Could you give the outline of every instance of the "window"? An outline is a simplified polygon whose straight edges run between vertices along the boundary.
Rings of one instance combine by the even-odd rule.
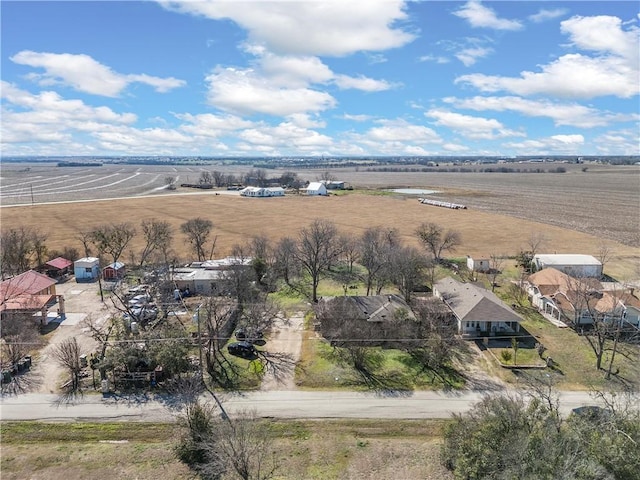
[[[92,268],[88,267],[86,267],[85,270],[86,273],[92,273]]]

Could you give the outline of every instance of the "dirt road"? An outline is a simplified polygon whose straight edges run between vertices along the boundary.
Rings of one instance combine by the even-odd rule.
[[[283,371],[276,371],[272,369],[268,369],[263,379],[261,386],[261,391],[280,390],[296,390],[295,380],[294,382],[295,366],[300,358],[302,342],[303,326],[304,317],[303,312],[297,312],[286,320],[279,320],[273,330],[266,344],[265,349],[271,352],[275,352],[289,355],[292,362],[290,367],[284,368]]]

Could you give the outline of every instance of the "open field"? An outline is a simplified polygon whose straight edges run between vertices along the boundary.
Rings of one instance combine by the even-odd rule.
[[[275,440],[271,447],[279,464],[276,479],[284,480],[379,479],[407,480],[420,479],[447,480],[453,477],[438,463],[443,421],[326,420],[321,422],[309,421],[271,421],[270,426]],[[78,480],[90,478],[95,480],[121,478],[152,479],[162,478],[187,479],[193,478],[188,469],[176,460],[171,449],[177,434],[177,426],[168,424],[110,423],[91,424],[83,423],[53,424],[24,422],[2,424],[3,434],[1,468],[3,480],[15,479]],[[224,478],[237,478],[230,475]]]
[[[640,247],[640,166],[583,165],[561,164],[567,173],[450,173],[442,171],[428,172],[381,172],[350,168],[331,169],[332,176],[350,183],[357,189],[379,189],[393,187],[412,187],[439,190],[434,198],[467,205],[474,211],[496,213],[591,234],[595,237],[612,240],[631,246]],[[166,176],[177,177],[177,183],[196,182],[201,172],[215,170],[240,176],[252,167],[219,165],[201,166],[171,166],[106,164],[101,167],[57,167],[53,164],[2,163],[0,199],[3,206],[11,205],[149,195],[165,195],[171,193],[164,189]],[[510,168],[534,169],[554,169],[558,164],[508,164]],[[298,170],[298,176],[304,180],[314,180],[322,174],[321,170]],[[282,174],[282,170],[275,169],[267,172],[269,178]],[[192,190],[178,188],[178,193]],[[471,165],[464,168],[483,168]]]
[[[76,238],[78,230],[88,230],[105,223],[130,222],[134,224],[149,218],[163,219],[171,223],[177,232],[173,247],[181,258],[189,258],[188,246],[179,232],[179,226],[190,218],[199,217],[210,219],[214,225],[214,233],[217,237],[216,256],[227,255],[234,244],[243,243],[256,234],[264,234],[275,241],[284,236],[296,236],[301,227],[307,226],[314,218],[323,218],[334,222],[341,231],[359,235],[368,227],[379,225],[397,228],[408,244],[419,245],[413,231],[422,222],[433,222],[461,231],[463,243],[455,255],[488,256],[492,253],[514,255],[525,246],[532,233],[541,232],[548,238],[547,249],[552,252],[596,254],[601,237],[551,225],[473,209],[455,210],[423,205],[414,199],[399,196],[355,194],[341,196],[321,197],[288,196],[283,198],[260,199],[206,193],[186,195],[119,199],[115,200],[2,208],[0,212],[3,229],[20,225],[30,225],[47,234],[48,249],[58,249],[71,245],[81,250],[81,244]],[[606,272],[622,279],[636,278],[640,249],[610,241],[615,257],[607,266]],[[130,246],[135,253],[142,249],[142,239],[139,235]],[[129,254],[125,253],[123,260],[129,262]]]

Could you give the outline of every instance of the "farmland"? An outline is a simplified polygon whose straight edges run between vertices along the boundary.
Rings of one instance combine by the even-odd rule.
[[[275,239],[294,235],[314,218],[321,217],[335,222],[341,230],[357,234],[373,224],[398,228],[408,243],[416,243],[413,233],[418,222],[433,221],[461,231],[464,240],[456,255],[516,254],[533,232],[542,232],[548,239],[547,248],[558,253],[566,252],[596,254],[599,242],[607,239],[617,256],[612,265],[622,277],[638,276],[632,264],[640,255],[640,225],[638,211],[640,203],[640,167],[593,165],[584,173],[582,165],[566,165],[567,173],[522,173],[376,172],[351,168],[331,170],[332,175],[351,184],[357,189],[349,194],[320,198],[289,196],[279,199],[251,199],[180,188],[175,192],[165,191],[165,177],[177,177],[177,183],[196,182],[203,170],[218,170],[240,175],[251,167],[218,165],[206,166],[161,166],[105,165],[101,167],[57,167],[51,164],[2,164],[2,207],[1,214],[2,227],[25,224],[36,226],[48,234],[49,248],[59,248],[72,242],[78,231],[109,222],[136,222],[148,218],[164,218],[177,228],[185,221],[196,216],[210,219],[214,223],[218,255],[227,254],[233,246],[257,234],[264,234]],[[433,198],[465,204],[470,209],[454,211],[422,205],[413,197],[389,194],[379,195],[383,189],[392,187],[419,187],[440,191]],[[322,171],[302,170],[298,172],[301,179],[315,180]],[[186,255],[184,242],[176,242],[176,254]],[[92,202],[56,204],[50,202],[97,200]],[[269,170],[268,177],[283,173]]]

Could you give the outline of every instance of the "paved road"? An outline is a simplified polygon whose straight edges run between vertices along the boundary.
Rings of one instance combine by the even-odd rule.
[[[371,418],[394,419],[449,418],[451,414],[464,412],[483,396],[483,392],[476,391],[454,392],[407,392],[382,394],[347,392],[272,391],[261,391],[241,394],[225,394],[221,397],[224,407],[232,417],[239,410],[256,410],[260,416],[280,418]],[[60,396],[48,394],[26,394],[15,396],[5,396],[0,401],[0,420],[32,420],[65,421],[99,420],[122,421],[174,421],[180,411],[172,397],[154,396],[104,397],[94,394],[89,394],[70,402],[60,401]],[[588,392],[560,392],[561,411],[566,414],[573,408],[594,402]]]

